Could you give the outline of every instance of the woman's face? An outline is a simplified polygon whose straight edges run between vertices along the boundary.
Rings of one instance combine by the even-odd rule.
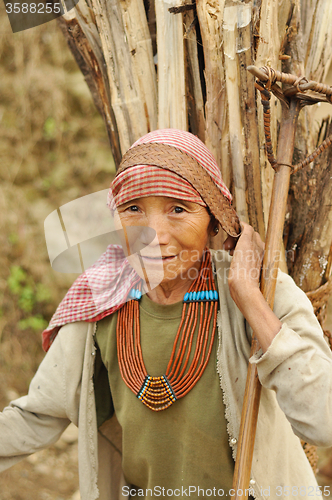
[[[155,279],[163,284],[174,286],[182,280],[191,280],[196,278],[203,252],[206,246],[211,229],[211,218],[206,208],[198,204],[178,199],[160,196],[150,196],[133,200],[118,207],[115,213],[115,224],[118,229],[124,229],[127,236],[127,241],[124,245],[124,250],[130,247],[129,254],[140,248],[141,261],[136,255],[128,259],[140,276],[141,262],[147,270],[150,278],[150,273],[155,272],[155,276],[160,276]],[[163,271],[163,278],[159,271]],[[151,228],[155,231],[147,230]]]

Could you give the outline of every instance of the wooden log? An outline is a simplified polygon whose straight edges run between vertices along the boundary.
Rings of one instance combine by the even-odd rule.
[[[223,26],[223,16],[225,0],[220,0],[217,2],[211,2],[207,0],[202,0],[197,3],[197,12],[202,40],[203,46],[205,67],[204,71],[206,91],[205,114],[206,134],[206,144],[216,159],[226,185],[231,186],[232,180],[232,174],[230,165],[228,122],[228,115],[224,63],[224,56],[222,48],[223,42],[223,36],[221,26]]]
[[[115,163],[119,164],[121,157],[119,138],[116,120],[111,104],[108,76],[105,70],[105,62],[98,33],[94,21],[93,14],[85,2],[81,1],[75,8],[57,19],[60,28],[84,76],[92,95],[93,100],[104,121],[108,135]]]
[[[158,128],[165,128],[172,127],[184,130],[188,129],[187,116],[185,72],[184,38],[183,27],[183,18],[182,13],[176,14],[169,12],[169,9],[178,5],[178,0],[155,0],[157,30],[158,62]]]
[[[305,291],[315,290],[325,282],[325,275],[332,238],[332,212],[331,208],[332,190],[332,152],[330,148],[312,165],[295,174],[291,184],[292,206],[292,227],[287,244],[289,269],[296,283]],[[327,123],[323,137],[332,133],[332,125]]]
[[[309,42],[310,33],[312,24],[312,20],[314,16],[315,6],[316,8],[317,3],[316,1],[308,0],[301,0],[301,21],[302,29],[303,43],[306,48]]]
[[[205,119],[204,104],[201,79],[200,58],[198,51],[196,29],[197,19],[196,12],[191,10],[184,13],[185,31],[184,39],[185,43],[186,65],[186,89],[188,116],[190,128],[191,132],[198,136],[205,143]]]
[[[306,51],[304,63],[306,77],[313,80],[323,82],[327,75],[332,59],[332,32],[331,28],[332,22],[332,3],[325,0],[320,0],[315,3],[315,7],[312,11],[312,17],[311,28],[307,38]]]
[[[280,69],[279,52],[280,48],[279,27],[279,8],[278,3],[273,0],[267,0],[261,3],[259,31],[257,35],[257,51],[255,64],[257,67],[266,66],[270,66],[276,69]],[[265,222],[265,229],[267,226],[268,216],[271,199],[274,173],[272,168],[268,162],[266,157],[265,148],[261,146],[260,153],[260,159],[262,186],[263,210]],[[272,142],[275,146],[276,152],[277,136],[277,122],[280,115],[280,109],[277,114],[276,106],[277,102],[274,96],[271,99],[271,130]],[[265,144],[263,121],[263,110],[258,96],[258,120],[259,140],[261,145]]]
[[[326,308],[330,296],[332,292],[332,280],[329,272],[328,274],[329,278],[326,282],[315,290],[307,292],[307,295],[311,302],[313,306],[315,314],[318,320],[324,329],[324,325],[327,313]],[[332,245],[330,251],[330,261],[331,263],[332,249]]]
[[[255,13],[253,12],[251,18],[251,23],[243,27],[238,27],[237,57],[238,61],[240,86],[240,104],[241,118],[243,126],[245,154],[244,160],[246,181],[246,188],[249,222],[260,235],[263,241],[265,240],[265,233],[263,207],[260,162],[260,149],[258,129],[258,122],[256,106],[256,97],[254,84],[255,78],[246,68],[253,64],[255,52],[253,34],[255,30]]]
[[[128,149],[135,140],[156,127],[156,85],[151,40],[146,18],[143,1],[139,0],[132,2],[125,0],[91,0],[102,45],[109,79],[112,104],[117,123],[122,154]]]
[[[152,42],[148,25],[143,1],[133,2],[129,0],[121,0],[122,13],[123,17],[125,36],[127,37],[129,50],[132,57],[133,70],[137,79],[137,84],[144,107],[147,127],[148,132],[157,128],[157,116],[158,112],[157,105],[157,85],[155,64],[153,59]]]
[[[239,4],[231,0],[226,0],[224,10],[223,37],[223,45],[225,68],[225,75],[227,96],[229,123],[230,150],[236,207],[237,212],[241,220],[248,222],[248,213],[246,199],[246,181],[244,169],[244,159],[245,155],[244,136],[240,103],[240,91],[241,87],[237,56],[237,50],[244,51],[250,49],[250,45],[247,47],[242,46],[238,47],[238,30],[242,30],[244,36],[241,41],[246,40],[250,44],[250,37],[246,36],[244,32],[250,29],[251,15],[251,4],[243,3]]]

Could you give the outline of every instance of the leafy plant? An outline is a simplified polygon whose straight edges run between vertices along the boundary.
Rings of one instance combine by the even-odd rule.
[[[13,265],[10,269],[10,274],[7,280],[8,287],[11,293],[17,296],[17,304],[23,315],[27,313],[33,313],[34,310],[39,303],[45,303],[51,301],[51,294],[47,287],[40,283],[36,284],[31,276],[28,275],[26,271],[19,266]],[[44,329],[47,323],[41,314],[37,313],[35,314],[31,314],[28,318],[24,318],[19,321],[19,328],[24,329],[31,328],[35,330],[39,330]]]

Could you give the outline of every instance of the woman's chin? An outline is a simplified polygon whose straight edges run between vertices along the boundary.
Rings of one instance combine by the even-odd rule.
[[[127,257],[130,264],[143,281],[148,282],[148,288],[154,288],[162,282],[164,278],[164,264],[162,259],[160,258],[153,259],[143,258],[137,254]]]

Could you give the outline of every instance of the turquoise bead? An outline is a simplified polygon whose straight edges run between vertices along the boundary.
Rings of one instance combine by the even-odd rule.
[[[187,292],[184,297],[184,301],[187,301],[189,297],[189,295]]]
[[[216,291],[214,291],[214,299],[217,300],[218,300],[218,292]]]
[[[210,300],[213,300],[213,292],[211,289],[209,292],[209,296]]]
[[[205,298],[205,292],[203,291],[201,291],[201,300],[204,300]]]
[[[195,302],[196,298],[196,292],[194,291],[193,293],[192,300],[194,300]]]
[[[140,291],[138,289],[135,291],[135,295],[136,299],[140,299]]]
[[[196,300],[200,300],[201,292],[197,292],[196,299]]]
[[[193,292],[190,292],[189,295],[189,300],[191,301],[192,300]]]

